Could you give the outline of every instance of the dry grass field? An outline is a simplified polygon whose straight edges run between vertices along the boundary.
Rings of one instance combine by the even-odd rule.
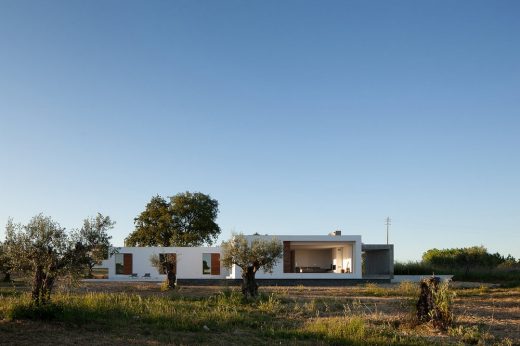
[[[408,344],[412,345],[451,344],[520,345],[520,289],[484,287],[468,288],[455,288],[457,296],[454,301],[455,326],[446,332],[440,332],[427,325],[415,325],[413,307],[418,289],[414,284],[391,285],[369,285],[350,287],[260,287],[263,298],[251,305],[241,302],[237,287],[219,287],[185,286],[173,292],[163,292],[157,283],[130,283],[86,282],[71,294],[58,294],[54,300],[66,305],[68,301],[92,300],[100,295],[105,303],[96,303],[96,313],[91,311],[83,318],[60,318],[48,320],[29,318],[8,318],[8,300],[20,294],[4,287],[1,292],[0,316],[5,315],[0,322],[0,344],[32,345],[37,344],[113,345],[198,344],[236,345],[287,344],[355,344]],[[164,305],[173,304],[166,313],[152,304]],[[126,300],[130,296],[127,309],[114,307]]]

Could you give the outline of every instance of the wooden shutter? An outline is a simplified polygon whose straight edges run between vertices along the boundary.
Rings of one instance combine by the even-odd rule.
[[[291,259],[290,242],[288,241],[284,241],[283,244],[283,269],[284,273],[288,273],[291,272],[292,262],[291,264]]]
[[[123,254],[124,256],[123,260],[124,270],[123,274],[130,275],[133,273],[133,267],[132,258],[132,254]]]
[[[211,275],[220,275],[220,254],[218,253],[212,253],[211,256]]]

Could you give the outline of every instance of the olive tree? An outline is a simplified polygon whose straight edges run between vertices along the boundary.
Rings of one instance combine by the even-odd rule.
[[[76,278],[81,275],[85,267],[86,248],[83,244],[74,241],[59,224],[49,217],[39,214],[31,219],[27,225],[15,224],[9,219],[6,229],[6,253],[10,260],[13,271],[32,275],[32,299],[35,304],[43,304],[49,301],[53,287],[57,278],[67,276]]]
[[[104,259],[106,259],[118,251],[110,245],[110,240],[112,237],[108,235],[108,231],[114,227],[115,222],[111,220],[109,216],[103,216],[102,214],[98,213],[96,217],[91,217],[84,219],[83,226],[74,236],[78,242],[84,245],[87,250],[85,260],[88,272],[88,277],[92,277],[93,267],[98,264]]]
[[[234,234],[230,240],[222,243],[222,263],[224,267],[231,268],[233,264],[239,266],[242,270],[242,292],[246,298],[258,296],[258,287],[255,277],[257,271],[261,269],[265,272],[271,272],[278,259],[282,258],[283,247],[280,241],[275,237],[267,239],[260,236],[254,236],[250,241],[242,233]]]
[[[161,273],[167,274],[166,281],[167,287],[171,289],[176,287],[176,278],[177,256],[175,253],[164,253],[157,255],[157,254],[150,256],[150,261],[153,266]]]

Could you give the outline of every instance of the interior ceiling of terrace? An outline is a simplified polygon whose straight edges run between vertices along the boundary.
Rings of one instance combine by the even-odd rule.
[[[329,249],[351,245],[354,243],[350,242],[290,242],[290,247],[292,250],[305,249],[309,250],[316,249]]]

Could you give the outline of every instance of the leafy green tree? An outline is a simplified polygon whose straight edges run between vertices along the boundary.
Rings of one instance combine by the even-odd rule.
[[[170,209],[173,220],[173,224],[175,231],[172,236],[172,243],[178,246],[200,246],[204,244],[211,245],[216,241],[221,231],[216,221],[218,210],[218,202],[207,195],[200,193],[194,193],[186,192],[170,197]]]
[[[6,252],[7,248],[6,244],[0,242],[0,273],[4,274],[4,280],[2,281],[7,282],[11,281],[10,273],[11,269],[11,264],[10,259]]]
[[[73,236],[86,248],[86,256],[85,260],[88,271],[88,277],[92,277],[93,267],[105,259],[117,252],[110,244],[110,240],[112,237],[108,235],[108,231],[114,227],[115,222],[111,220],[109,216],[103,216],[102,214],[98,213],[96,217],[90,217],[85,219],[82,228]]]
[[[233,234],[232,238],[228,241],[222,243],[222,265],[230,269],[234,264],[242,269],[242,293],[246,298],[258,296],[258,287],[255,277],[257,271],[261,269],[265,272],[271,272],[278,259],[282,258],[283,250],[282,244],[278,239],[274,238],[265,239],[260,236],[256,236],[250,241],[242,234]]]
[[[504,262],[500,264],[500,267],[503,268],[508,268],[512,269],[518,267],[520,267],[520,257],[517,261],[511,254],[508,254],[508,256],[504,258]]]
[[[214,243],[221,231],[216,221],[218,210],[218,202],[207,194],[186,192],[169,197],[169,203],[160,196],[154,196],[147,205],[145,210],[134,220],[135,230],[126,239],[125,243],[129,246],[193,246],[210,245]]]
[[[35,304],[43,304],[49,301],[56,278],[68,276],[74,278],[79,278],[85,267],[86,248],[80,242],[74,242],[61,226],[50,218],[39,214],[31,219],[27,225],[14,224],[10,219],[7,225],[6,234],[7,254],[11,262],[13,271],[32,275],[32,299]]]
[[[131,246],[169,246],[173,231],[171,215],[169,211],[169,204],[165,199],[158,195],[151,198],[151,201],[147,204],[145,209],[138,217],[134,219],[135,229],[125,240],[126,245]]]

